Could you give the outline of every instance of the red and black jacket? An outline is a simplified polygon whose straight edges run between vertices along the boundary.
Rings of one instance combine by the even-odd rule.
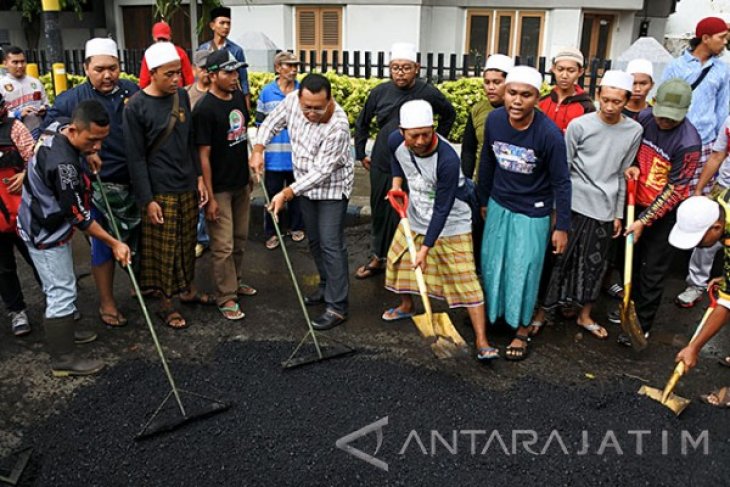
[[[552,120],[564,134],[570,121],[583,115],[589,113],[597,111],[595,106],[587,93],[579,86],[575,84],[575,94],[566,98],[560,104],[555,89],[540,99],[539,104],[540,110]]]

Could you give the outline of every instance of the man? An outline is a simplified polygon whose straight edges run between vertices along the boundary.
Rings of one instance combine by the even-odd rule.
[[[702,20],[697,24],[694,38],[690,40],[689,49],[667,66],[663,74],[663,79],[680,78],[692,86],[692,101],[687,118],[697,130],[702,140],[702,152],[694,174],[690,182],[690,192],[694,191],[706,162],[712,151],[712,145],[724,122],[728,116],[730,104],[730,71],[721,56],[725,49],[728,35],[728,27],[723,19],[716,17],[709,17]],[[693,307],[703,296],[707,283],[716,250],[701,248],[694,251],[690,263],[686,289],[676,297],[676,304],[686,308]],[[705,191],[709,191],[711,186],[705,186]]]
[[[498,350],[490,345],[487,339],[483,292],[476,274],[471,233],[471,207],[464,200],[467,183],[460,167],[460,161],[453,147],[435,132],[431,105],[423,100],[412,100],[400,107],[400,130],[391,134],[388,141],[393,156],[392,165],[393,183],[389,193],[397,198],[406,196],[402,189],[404,180],[410,183],[408,215],[418,251],[414,265],[421,268],[431,296],[448,301],[449,308],[466,307],[476,336],[477,359],[486,361],[498,358]],[[415,281],[412,261],[403,229],[399,226],[389,250],[385,285],[387,289],[401,295],[401,304],[384,312],[381,319],[389,322],[413,317],[415,309],[412,294],[420,294]]]
[[[638,215],[636,221],[626,229],[625,236],[633,233],[635,246],[635,273],[632,292],[639,323],[647,339],[662,298],[665,277],[671,264],[672,249],[666,240],[675,221],[677,205],[690,195],[690,182],[700,157],[701,139],[697,131],[686,117],[692,98],[691,86],[681,79],[670,79],[659,86],[654,107],[643,111],[638,120],[644,130],[643,138],[634,165],[626,170],[625,177],[637,181],[636,210]],[[619,338],[619,343],[630,346],[630,340],[623,333]],[[621,322],[617,311],[608,316],[610,321]]]
[[[466,177],[478,182],[478,163],[482,150],[484,138],[484,127],[488,116],[491,111],[504,105],[505,80],[509,71],[514,65],[512,58],[501,54],[493,54],[488,59],[482,75],[483,79],[483,89],[487,98],[475,104],[469,112],[466,124],[462,143],[461,156],[462,169]]]
[[[105,243],[112,251],[114,259],[127,266],[131,261],[131,252],[127,245],[113,238],[91,217],[88,204],[90,194],[89,181],[80,164],[80,158],[99,151],[103,140],[110,132],[110,118],[104,106],[95,100],[87,100],[78,104],[71,117],[71,123],[59,134],[46,140],[29,163],[27,178],[24,184],[21,204],[18,215],[18,232],[26,244],[41,280],[46,299],[45,322],[46,341],[51,357],[51,372],[57,377],[95,374],[105,366],[102,361],[81,359],[75,355],[75,341],[93,341],[97,336],[93,333],[84,340],[74,334],[74,319],[77,285],[74,273],[71,239],[76,228]]]
[[[27,165],[33,155],[34,141],[29,131],[19,119],[9,117],[6,102],[0,94],[0,294],[11,321],[11,330],[15,336],[27,335],[31,330],[20,282],[18,277],[14,250],[17,249],[20,254],[32,268],[37,281],[40,282],[25,244],[17,234],[16,220],[18,207]]]
[[[626,73],[633,75],[634,81],[631,97],[623,112],[626,116],[635,120],[638,118],[640,112],[650,106],[646,99],[648,95],[654,87],[653,72],[653,66],[651,62],[645,59],[634,59],[627,64]]]
[[[202,174],[209,197],[206,208],[206,215],[211,242],[212,268],[217,290],[217,302],[219,310],[227,320],[241,320],[244,316],[239,304],[239,294],[244,294],[241,288],[244,250],[248,236],[250,208],[250,185],[248,161],[247,129],[249,118],[243,95],[238,88],[238,70],[241,64],[226,50],[211,52],[207,60],[206,69],[211,81],[208,93],[198,104],[193,112],[194,133],[202,170]]]
[[[26,74],[27,66],[24,50],[16,46],[11,46],[5,50],[4,64],[7,72],[0,80],[0,92],[8,106],[8,111],[11,117],[21,120],[29,129],[35,141],[40,136],[40,126],[49,104],[42,81]]]
[[[571,184],[564,139],[556,125],[544,114],[536,109],[543,80],[541,74],[532,67],[518,66],[511,70],[506,79],[505,106],[495,110],[488,116],[479,175],[479,199],[486,221],[482,247],[482,273],[488,306],[488,318],[492,324],[501,316],[516,333],[506,352],[507,360],[522,360],[527,357],[530,319],[537,299],[537,293],[548,241],[552,242],[554,254],[563,254],[567,243],[567,232],[570,228]],[[555,206],[557,216],[555,228],[550,237],[550,214]]]
[[[622,174],[633,162],[641,142],[642,126],[622,114],[631,97],[635,81],[632,75],[621,71],[609,70],[603,74],[598,91],[600,111],[574,119],[569,125],[566,133],[567,159],[571,170],[572,202],[571,225],[566,252],[557,258],[551,273],[544,304],[547,309],[561,305],[580,309],[576,324],[599,339],[608,338],[607,330],[593,319],[591,311],[600,294],[603,276],[608,267],[608,258],[612,240],[621,236],[625,202],[625,180]]]
[[[44,128],[60,118],[70,117],[77,105],[83,100],[96,100],[104,106],[110,118],[110,134],[102,141],[101,149],[89,159],[91,172],[98,171],[108,195],[114,216],[117,220],[123,241],[136,248],[140,216],[131,192],[123,123],[123,111],[128,101],[139,89],[134,83],[120,78],[120,67],[116,42],[107,38],[93,38],[86,43],[84,67],[88,80],[59,95],[46,115]],[[91,260],[92,272],[99,295],[99,320],[108,327],[126,326],[127,319],[119,310],[113,293],[114,271],[114,261],[111,249],[104,242],[91,238]],[[106,208],[96,182],[92,183],[93,197],[92,216],[107,232],[111,231]],[[99,171],[97,160],[104,162]]]
[[[195,154],[190,106],[187,92],[179,87],[178,79],[181,75],[181,61],[173,44],[161,42],[153,45],[144,52],[151,75],[151,83],[129,102],[124,113],[124,130],[129,169],[135,198],[142,211],[139,272],[139,284],[142,289],[159,291],[163,296],[159,315],[165,324],[174,329],[186,328],[189,324],[173,304],[172,297],[179,294],[181,303],[214,305],[215,298],[207,294],[198,294],[193,285],[195,261],[196,228],[198,209],[207,203],[208,195]]]
[[[694,368],[698,361],[700,351],[726,324],[730,315],[730,190],[726,189],[711,198],[695,195],[681,203],[677,211],[677,220],[669,236],[669,244],[684,250],[695,248],[711,248],[720,243],[724,249],[723,276],[712,280],[709,287],[718,286],[718,305],[709,316],[702,330],[695,339],[677,354],[676,362],[682,361],[688,370]],[[713,406],[730,409],[730,387],[723,387],[700,398],[705,402]],[[730,365],[730,356],[719,362],[726,366]]]
[[[456,113],[453,107],[444,96],[435,87],[417,79],[420,72],[420,65],[417,61],[417,50],[415,45],[408,43],[394,43],[391,48],[389,69],[391,80],[375,87],[370,93],[364,107],[355,123],[355,147],[356,157],[370,173],[371,194],[370,199],[372,217],[371,228],[371,247],[372,255],[369,261],[356,270],[355,278],[363,279],[380,274],[385,270],[385,259],[398,224],[398,217],[385,199],[392,182],[391,167],[391,156],[387,144],[388,136],[398,128],[400,106],[407,101],[415,99],[423,99],[431,104],[435,113],[439,116],[438,133],[444,137],[448,135],[455,120]],[[370,157],[365,152],[373,117],[375,117],[379,129]]]
[[[566,47],[559,50],[553,59],[551,71],[555,80],[555,85],[551,92],[543,97],[539,103],[540,110],[552,120],[564,134],[569,123],[574,119],[588,113],[595,112],[595,107],[589,96],[576,82],[584,74],[584,57],[580,50],[572,47]]]
[[[182,71],[182,75],[179,79],[179,86],[184,87],[192,85],[195,81],[193,70],[187,54],[185,50],[179,46],[175,45],[176,49],[181,60]],[[172,42],[172,32],[170,26],[166,22],[162,21],[154,24],[152,28],[152,36],[153,42]],[[150,83],[150,78],[149,69],[143,57],[141,65],[139,80],[139,84],[140,88],[146,88]]]
[[[316,330],[326,330],[342,324],[347,319],[349,290],[347,250],[344,234],[345,217],[354,182],[354,162],[350,149],[349,123],[346,114],[333,98],[329,81],[321,74],[308,74],[301,82],[300,89],[290,94],[269,115],[260,127],[249,165],[260,180],[264,167],[263,152],[275,134],[286,128],[291,139],[295,182],[273,196],[269,210],[278,215],[285,203],[299,196],[310,248],[319,272],[320,281],[317,291],[304,299],[307,305],[326,304],[326,311],[311,323]]]
[[[191,107],[193,111],[197,103],[207,92],[210,85],[210,79],[205,68],[209,51],[196,51],[193,55],[193,69],[195,77],[195,82],[186,88],[190,99]],[[197,228],[197,243],[195,249],[196,258],[200,258],[209,246],[210,239],[207,232],[205,220],[205,209],[201,208],[199,212]]]
[[[239,81],[241,89],[245,97],[247,109],[250,113],[251,109],[250,102],[250,93],[246,60],[243,48],[235,43],[228,39],[231,27],[231,8],[221,6],[211,9],[209,27],[213,33],[213,39],[200,45],[198,50],[202,50],[213,51],[221,49],[227,49],[239,62],[243,63],[239,71]]]
[[[275,80],[263,87],[257,101],[256,123],[258,127],[276,106],[283,101],[288,94],[300,88],[296,78],[300,62],[293,53],[281,52],[275,56],[274,63],[277,76]],[[268,194],[276,194],[287,185],[291,185],[294,181],[290,140],[287,130],[282,130],[272,139],[265,152],[265,169],[264,182]],[[305,238],[302,216],[298,198],[294,198],[288,205],[289,227],[293,241],[300,242]],[[272,250],[278,247],[280,243],[276,235],[271,215],[265,210],[264,219],[264,227],[265,245],[267,249]]]

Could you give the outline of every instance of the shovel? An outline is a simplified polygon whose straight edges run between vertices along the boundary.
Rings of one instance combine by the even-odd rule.
[[[686,366],[681,360],[676,366],[671,376],[663,390],[656,389],[644,385],[639,389],[639,394],[645,395],[657,401],[671,409],[678,417],[689,404],[691,400],[672,394],[680,378],[686,373]],[[710,299],[710,304],[689,343],[691,344],[699,334],[710,316],[716,307],[717,303],[714,285],[708,292]]]
[[[640,327],[633,300],[631,299],[632,277],[634,237],[632,232],[626,239],[624,273],[624,297],[620,309],[620,320],[622,331],[630,337],[632,348],[637,351],[644,350],[648,344],[643,331]],[[635,204],[636,184],[636,180],[627,180],[627,187],[628,198],[627,211],[627,220],[626,224],[627,228],[633,224],[635,215]]]
[[[420,315],[415,315],[411,318],[423,337],[431,341],[431,348],[435,356],[440,359],[453,357],[464,354],[467,349],[467,344],[455,328],[447,313],[433,313],[421,267],[415,267],[416,279],[424,307],[425,313]],[[408,206],[408,197],[406,193],[401,191],[397,192],[391,191],[388,195],[388,200],[400,217],[400,221],[405,235],[412,264],[415,264],[417,253],[406,211]]]

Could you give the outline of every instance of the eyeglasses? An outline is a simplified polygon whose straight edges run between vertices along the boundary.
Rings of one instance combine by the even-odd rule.
[[[313,113],[319,115],[323,115],[326,113],[327,109],[326,107],[320,109],[308,107],[301,107],[301,111],[304,113]]]
[[[391,65],[389,69],[393,73],[397,73],[408,74],[414,71],[415,71],[416,66],[412,64],[407,64],[409,65]]]

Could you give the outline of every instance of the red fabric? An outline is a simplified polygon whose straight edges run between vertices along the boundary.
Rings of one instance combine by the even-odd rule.
[[[176,49],[181,60],[182,75],[179,80],[179,86],[182,87],[188,86],[194,83],[194,76],[191,63],[185,50],[176,45]],[[139,86],[143,89],[150,84],[151,80],[148,67],[145,59],[143,57],[139,79]]]
[[[547,95],[540,100],[539,105],[540,110],[552,120],[564,134],[570,121],[587,113],[595,112],[595,107],[587,94],[580,86],[575,85],[575,94],[564,99],[562,103],[559,103],[555,88]]]
[[[699,38],[701,39],[703,35],[709,35],[711,36],[728,30],[727,23],[722,19],[718,17],[708,17],[703,19],[697,24],[695,37]]]
[[[13,168],[0,168],[0,233],[16,232],[16,224],[18,209],[21,202],[21,194],[10,194],[5,183],[1,180],[14,176],[18,172]]]
[[[156,41],[162,38],[168,41],[171,39],[172,35],[170,26],[165,22],[158,22],[153,25],[152,30],[152,37],[154,41]]]

